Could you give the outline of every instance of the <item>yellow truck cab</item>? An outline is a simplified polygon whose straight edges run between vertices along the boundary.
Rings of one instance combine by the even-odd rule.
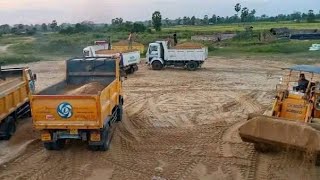
[[[19,118],[27,117],[31,116],[29,100],[30,95],[35,92],[35,87],[36,75],[32,73],[28,67],[20,68],[0,68],[0,139],[4,140],[8,140],[13,135],[16,130],[16,123]]]
[[[49,150],[58,150],[62,149],[67,139],[77,139],[88,142],[89,148],[93,150],[100,150],[105,151],[108,149],[112,133],[111,129],[114,123],[122,120],[122,108],[123,104],[122,87],[119,66],[119,60],[108,57],[87,57],[83,58],[74,58],[66,61],[66,79],[44,90],[38,94],[31,96],[31,105],[34,128],[41,131],[41,138],[44,143],[44,147]],[[89,83],[99,83],[103,88],[93,93],[81,94],[77,89],[85,87]],[[66,93],[71,91],[75,93]]]

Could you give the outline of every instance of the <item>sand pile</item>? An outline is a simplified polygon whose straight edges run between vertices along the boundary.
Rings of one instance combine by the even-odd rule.
[[[304,123],[270,118],[271,117],[260,116],[250,120],[245,124],[239,128],[239,133],[241,137],[244,141],[255,142],[253,141],[262,142],[276,143],[285,148],[288,147],[302,149],[310,151],[320,151],[320,132],[314,129],[308,125]]]
[[[140,51],[136,49],[129,49],[127,50],[123,50],[122,53],[127,53],[131,52]]]
[[[131,52],[140,51],[136,49],[127,49],[129,50],[124,50],[120,52],[121,51],[115,50],[100,50],[96,51],[96,54],[107,55],[117,55],[121,53],[127,53]]]
[[[106,87],[104,86],[98,82],[91,82],[93,83],[89,83],[82,86],[78,88],[72,90],[65,93],[65,95],[88,95],[99,94],[97,93],[101,91]]]
[[[127,40],[122,40],[118,42],[113,44],[113,46],[128,46],[129,45],[129,41]],[[144,46],[141,44],[136,42],[132,42],[132,46]]]
[[[186,42],[186,43],[179,44],[173,47],[173,49],[201,49],[205,47],[205,46],[199,43],[190,42]]]
[[[96,51],[96,54],[100,54],[113,55],[120,53],[120,52],[116,50],[112,50],[102,49],[104,50],[100,50]]]

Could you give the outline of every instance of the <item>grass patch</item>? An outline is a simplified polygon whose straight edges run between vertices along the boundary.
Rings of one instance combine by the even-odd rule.
[[[252,22],[254,23],[250,23],[242,24],[244,23],[224,24],[217,25],[199,26],[183,26],[183,25],[166,28],[162,28],[164,32],[184,32],[182,31],[191,32],[231,32],[244,31],[244,26],[253,26],[255,31],[256,30],[260,31],[263,30],[269,30],[272,28],[279,28],[286,27],[290,29],[319,29],[320,25],[320,23],[303,23],[283,22]]]
[[[0,56],[0,63],[4,65],[11,64],[18,64],[25,63],[36,62],[42,60],[40,57],[37,57],[29,55],[3,55],[5,56]]]

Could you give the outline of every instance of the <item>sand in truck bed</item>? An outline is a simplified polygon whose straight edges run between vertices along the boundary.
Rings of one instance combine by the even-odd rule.
[[[11,78],[6,78],[6,80],[0,79],[0,95],[1,93],[2,92],[13,87],[14,87],[20,83],[23,82],[22,78],[18,77],[19,78],[15,77],[14,78],[12,77],[13,78],[9,77]]]
[[[205,47],[205,46],[199,43],[189,42],[185,42],[187,43],[182,43],[177,45],[171,48],[174,49],[201,49]]]
[[[83,85],[79,87],[71,87],[67,88],[65,92],[62,94],[67,95],[93,95],[97,94],[105,88],[105,86],[98,82],[94,82],[90,83]]]

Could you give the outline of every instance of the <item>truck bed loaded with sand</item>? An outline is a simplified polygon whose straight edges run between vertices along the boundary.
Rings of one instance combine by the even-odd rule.
[[[121,92],[122,88],[119,69],[119,60],[117,59],[103,57],[99,58],[76,58],[66,61],[66,79],[40,92],[39,94],[31,96],[31,105],[33,116],[33,123],[35,128],[41,131],[41,138],[44,143],[45,148],[49,150],[58,150],[64,147],[66,139],[78,139],[88,142],[89,148],[96,150],[107,150],[111,139],[112,129],[114,123],[121,120],[122,116],[122,110],[123,100]]]
[[[29,103],[29,95],[34,92],[36,76],[32,74],[31,70],[28,68],[9,68],[3,69],[2,70],[0,66],[0,139],[4,139],[8,140],[12,136],[16,129],[16,120],[22,117],[31,115]]]
[[[186,67],[188,70],[193,71],[200,67],[208,57],[208,48],[200,44],[192,43],[187,43],[181,44],[171,48],[169,48],[167,41],[157,41],[150,44],[146,55],[147,59],[149,65],[151,65],[153,70],[160,70],[167,66],[182,67]]]
[[[129,50],[121,50],[123,51],[109,49],[102,45],[95,45],[93,46],[89,46],[83,49],[83,55],[86,57],[120,57],[120,68],[128,74],[131,74],[138,70],[138,65],[140,62],[140,51],[135,49]]]

